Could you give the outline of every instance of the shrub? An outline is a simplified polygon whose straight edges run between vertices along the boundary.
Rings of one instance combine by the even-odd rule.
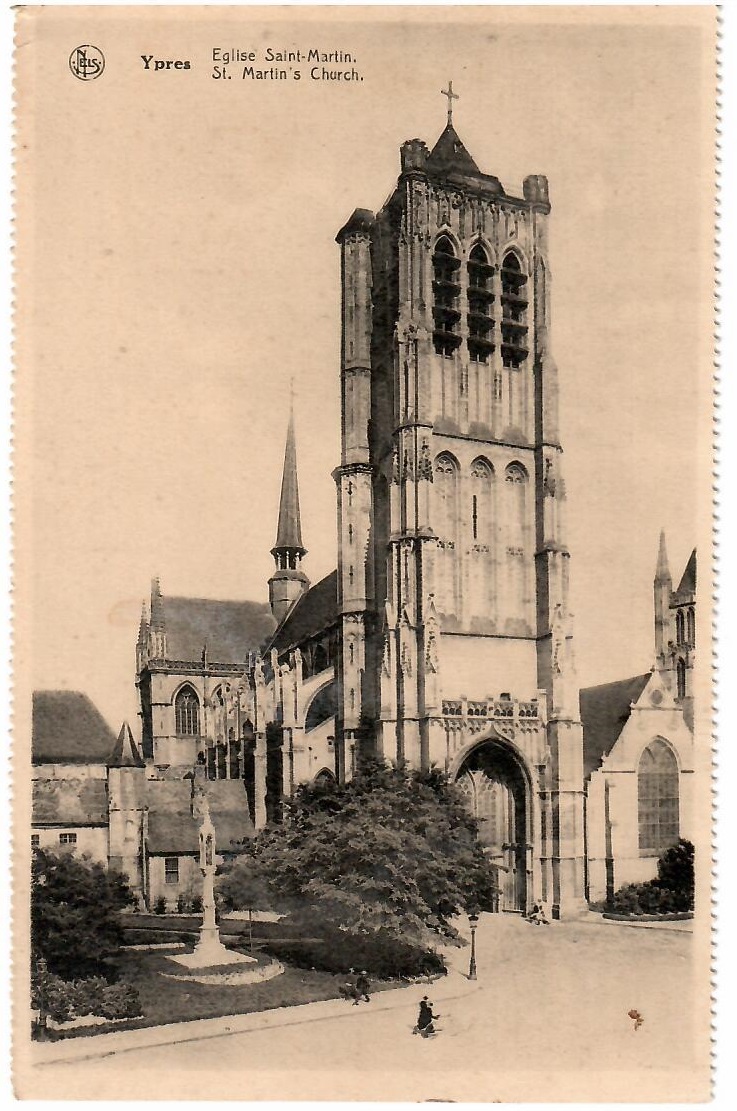
[[[46,973],[41,979],[36,972],[32,978],[32,1006],[39,1010],[43,1001],[47,1015],[57,1023],[67,1022],[76,1018],[91,1015],[107,1018],[121,1018],[136,1017],[142,1013],[138,992],[132,985],[125,983],[108,983],[103,977],[94,977],[73,981],[67,981],[52,973]]]
[[[298,967],[337,973],[346,972],[352,967],[366,970],[375,977],[391,979],[430,975],[446,972],[442,956],[433,950],[398,941],[393,934],[374,933],[361,936],[340,931],[331,931],[324,937],[305,940],[277,940],[264,942],[264,947],[269,953]]]
[[[165,897],[162,895],[156,899],[153,907],[153,911],[155,914],[162,915],[166,914],[167,910],[167,903]]]
[[[46,850],[37,849],[33,855],[31,885],[31,934],[33,959],[46,959],[49,971],[68,981],[93,975],[114,977],[114,960],[123,941],[122,910],[135,904],[135,899],[124,877],[114,870],[107,870],[100,864],[65,853],[58,855]]]
[[[201,914],[203,911],[203,901],[201,895],[194,895],[191,901],[191,909],[193,913],[197,914]]]
[[[658,878],[642,883],[624,885],[614,895],[608,909],[625,914],[657,914],[687,912],[694,909],[694,847],[688,840],[680,839],[678,843],[664,852],[658,862]]]

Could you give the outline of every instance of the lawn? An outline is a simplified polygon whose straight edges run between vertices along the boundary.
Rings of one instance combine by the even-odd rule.
[[[205,985],[173,977],[182,975],[184,969],[161,953],[127,951],[119,959],[120,979],[135,986],[140,996],[143,1013],[142,1017],[91,1027],[84,1027],[55,1033],[55,1037],[77,1037],[94,1035],[110,1031],[143,1028],[190,1020],[247,1013],[302,1004],[339,997],[339,987],[346,977],[316,970],[301,969],[286,965],[283,974],[263,983],[239,985]],[[397,981],[373,982],[372,990],[377,991],[398,986]],[[256,951],[254,955],[263,960],[269,959]],[[222,970],[233,973],[231,965]]]

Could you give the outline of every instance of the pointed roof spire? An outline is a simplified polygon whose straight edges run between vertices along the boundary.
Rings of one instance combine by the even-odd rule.
[[[294,421],[293,386],[292,384],[290,400],[290,414],[286,442],[276,541],[272,554],[286,550],[296,551],[301,558],[306,552],[302,540],[299,499]]]
[[[694,549],[691,554],[683,574],[676,593],[680,596],[695,595],[696,589],[696,576],[697,566],[696,549]]]
[[[152,580],[151,589],[151,628],[162,630],[165,628],[165,620],[164,607],[159,578],[157,577]]]
[[[124,721],[111,755],[106,766],[110,768],[132,767],[144,768],[145,764],[135,743],[128,723]]]
[[[671,582],[671,577],[668,564],[665,535],[664,529],[661,529],[659,543],[658,559],[657,564],[655,577],[656,581]]]
[[[137,644],[141,647],[147,643],[148,629],[148,619],[146,602],[145,599],[142,603],[141,615],[140,619]]]

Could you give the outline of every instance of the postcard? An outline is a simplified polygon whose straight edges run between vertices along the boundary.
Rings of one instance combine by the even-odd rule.
[[[716,9],[708,6],[276,7],[19,7],[15,20],[15,388],[14,1085],[19,1098],[501,1102],[701,1102],[710,1094],[712,520]]]

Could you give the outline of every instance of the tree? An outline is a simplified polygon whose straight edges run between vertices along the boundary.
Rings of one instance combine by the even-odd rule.
[[[695,852],[693,843],[681,837],[677,843],[673,845],[662,854],[657,864],[658,878],[654,882],[657,887],[672,892],[680,910],[692,910],[694,906],[695,884],[694,858]]]
[[[69,980],[88,976],[101,975],[109,979],[115,976],[114,958],[123,942],[123,929],[119,912],[126,907],[135,905],[135,898],[122,874],[112,870],[108,871],[100,864],[68,854],[57,855],[37,848],[32,864],[31,903],[31,938],[34,963],[40,958],[46,959],[49,971]]]
[[[372,937],[420,948],[458,935],[449,920],[461,911],[490,908],[492,877],[477,836],[477,827],[459,790],[438,770],[423,773],[389,766],[375,759],[365,760],[356,777],[347,784],[323,783],[300,786],[281,826],[268,827],[226,870],[220,887],[228,901],[237,900],[240,886],[249,891],[252,885],[266,885],[272,908],[296,912],[305,930],[323,938],[338,931],[360,940]]]

